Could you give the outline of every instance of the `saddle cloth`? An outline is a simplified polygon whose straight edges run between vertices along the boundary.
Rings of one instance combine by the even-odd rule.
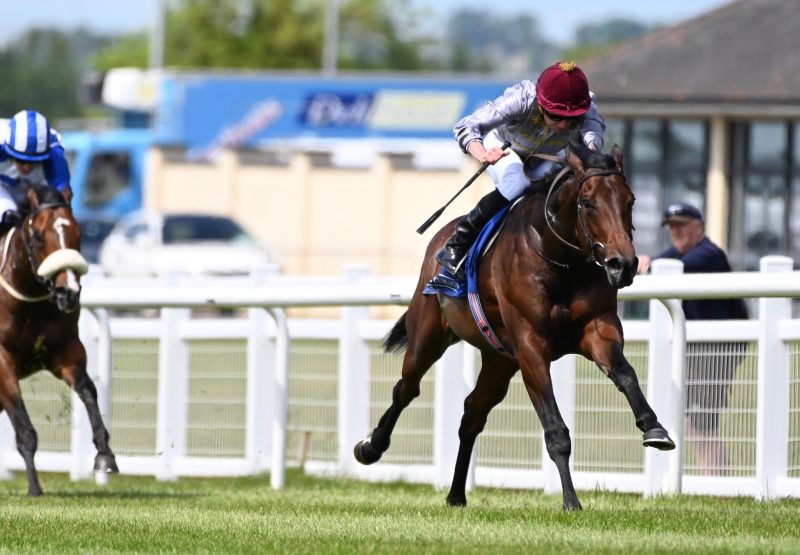
[[[478,294],[478,262],[491,245],[493,240],[502,227],[503,222],[513,203],[509,203],[490,219],[481,231],[467,254],[464,262],[467,279],[465,283],[460,281],[447,270],[443,268],[435,279],[428,282],[423,290],[424,295],[442,294],[455,298],[467,298],[469,306],[477,325],[488,342],[499,352],[506,352],[490,325],[483,311]]]

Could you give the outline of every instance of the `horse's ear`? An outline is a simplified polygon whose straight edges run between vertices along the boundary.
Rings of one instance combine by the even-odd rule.
[[[566,159],[567,163],[572,170],[576,175],[582,175],[585,173],[583,163],[580,157],[572,148],[568,148],[566,154]]]
[[[71,205],[71,201],[73,197],[72,191],[70,185],[65,185],[62,191],[61,192],[64,199],[67,203]]]
[[[30,186],[27,191],[27,197],[31,212],[35,211],[38,208],[39,202],[35,187]]]
[[[622,151],[618,145],[619,144],[614,144],[611,153],[614,160],[617,166],[620,171],[624,171],[623,166],[623,156]]]

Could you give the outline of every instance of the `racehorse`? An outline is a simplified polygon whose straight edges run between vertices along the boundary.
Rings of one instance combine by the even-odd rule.
[[[560,474],[564,510],[581,510],[569,469],[570,435],[557,406],[550,375],[551,362],[567,354],[578,353],[593,361],[626,397],[646,446],[668,451],[676,447],[641,391],[635,371],[623,354],[623,332],[617,312],[617,290],[632,283],[639,262],[632,242],[632,211],[635,198],[625,179],[622,152],[616,144],[610,155],[591,151],[572,137],[561,172],[549,180],[548,186],[525,195],[509,212],[504,226],[478,265],[478,294],[488,322],[494,331],[498,346],[492,347],[475,322],[466,299],[437,294],[423,294],[424,287],[440,271],[435,256],[453,232],[457,219],[449,223],[434,236],[427,248],[418,284],[407,309],[383,341],[386,352],[405,350],[401,378],[393,388],[392,403],[370,435],[354,447],[355,458],[363,464],[374,464],[389,447],[390,437],[401,412],[420,392],[420,379],[449,346],[463,339],[481,350],[481,367],[474,390],[466,397],[459,433],[460,443],[452,483],[447,499],[451,506],[466,506],[465,486],[473,446],[492,408],[504,399],[513,375],[520,369],[524,385],[543,426],[546,447]]]
[[[34,464],[37,437],[21,396],[19,380],[45,368],[68,384],[85,404],[93,432],[93,440],[98,452],[94,462],[95,472],[118,473],[115,457],[109,446],[109,435],[103,423],[98,406],[96,388],[86,372],[86,353],[78,333],[80,291],[80,276],[87,272],[87,263],[80,254],[80,230],[70,208],[71,192],[67,186],[63,194],[49,186],[30,185],[21,207],[24,216],[21,225],[10,229],[3,239],[3,252],[0,264],[0,391],[0,409],[7,411],[15,432],[17,448],[25,463],[28,483],[28,496],[38,496],[43,493]]]

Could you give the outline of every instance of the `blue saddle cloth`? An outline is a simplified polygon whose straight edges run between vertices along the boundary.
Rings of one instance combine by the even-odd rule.
[[[443,267],[435,279],[428,283],[423,290],[423,295],[442,294],[455,298],[466,298],[469,292],[477,292],[477,272],[479,259],[484,248],[500,224],[510,208],[510,203],[490,219],[481,231],[467,254],[464,262],[467,279],[466,283],[457,279],[451,272]]]

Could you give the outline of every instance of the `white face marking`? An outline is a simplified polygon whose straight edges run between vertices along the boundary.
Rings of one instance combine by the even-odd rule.
[[[66,269],[67,279],[67,288],[73,291],[78,292],[80,291],[80,285],[79,285],[74,272],[70,269]]]
[[[55,220],[53,226],[59,237],[59,242],[62,249],[67,248],[65,243],[64,228],[65,227],[70,225],[70,222],[66,218],[60,217]]]

